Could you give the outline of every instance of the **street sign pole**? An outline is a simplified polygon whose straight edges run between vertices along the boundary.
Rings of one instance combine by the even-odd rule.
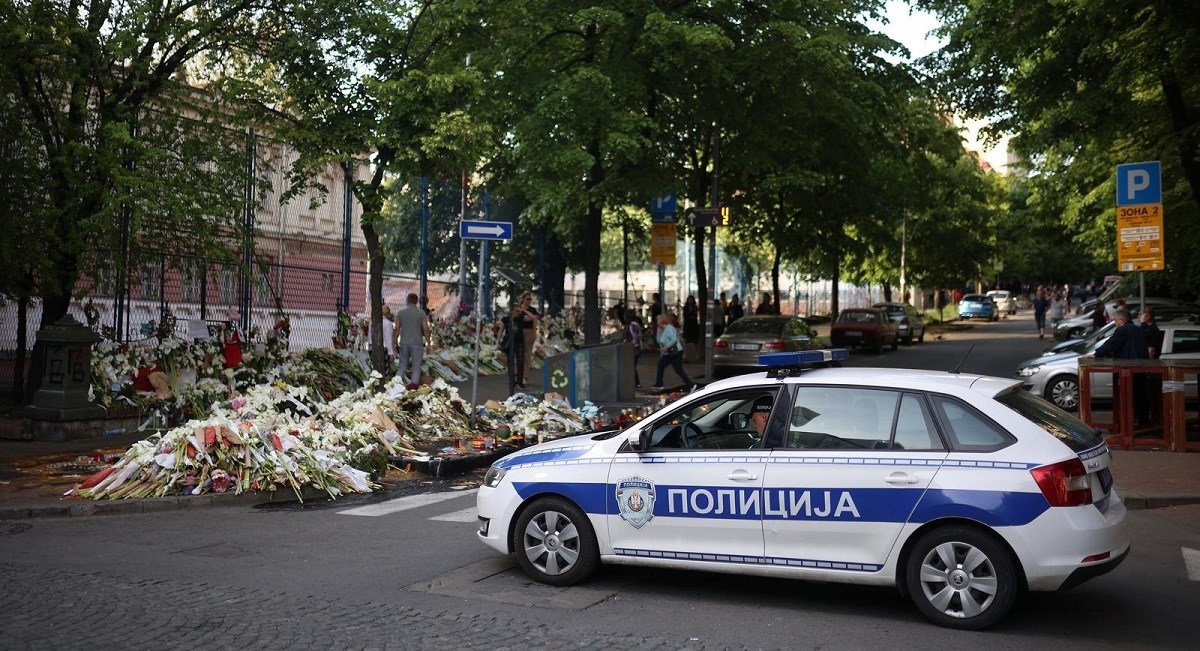
[[[483,292],[479,291],[484,279],[483,272],[486,260],[486,254],[488,249],[486,241],[481,241],[480,246],[479,279],[476,292],[477,304],[475,317],[474,354],[471,401],[471,412],[473,420],[476,415],[477,396],[481,326],[483,311]]]
[[[715,311],[713,307],[718,295],[716,286],[719,280],[715,272],[716,268],[716,241],[717,227],[713,225],[709,241],[709,273],[712,280],[709,284],[709,310],[715,317]],[[707,383],[714,380],[714,366],[713,357],[715,333],[714,329],[713,318],[709,318],[707,323],[705,339],[705,376]]]
[[[460,220],[459,228],[461,241],[465,243],[467,239],[483,240],[480,244],[479,277],[476,294],[476,303],[475,348],[471,396],[472,416],[474,417],[477,400],[478,370],[482,311],[484,296],[481,290],[484,280],[484,271],[487,261],[488,247],[484,245],[490,240],[509,241],[513,238],[513,222],[471,221]],[[512,318],[510,313],[510,330]],[[511,377],[511,366],[508,373]],[[512,358],[510,354],[510,366]]]

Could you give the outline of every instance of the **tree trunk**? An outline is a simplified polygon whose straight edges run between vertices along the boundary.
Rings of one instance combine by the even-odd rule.
[[[382,320],[383,316],[382,309],[383,302],[382,295],[384,258],[379,236],[374,226],[364,220],[361,227],[366,241],[368,257],[368,281],[371,359],[372,369],[386,375],[388,363],[383,337]]]
[[[831,319],[836,321],[839,315],[839,292],[840,270],[840,266],[835,264],[831,276],[831,294],[830,299]]]
[[[545,281],[546,285],[542,290],[547,302],[546,306],[547,314],[552,315],[560,314],[566,309],[565,288],[567,261],[562,248],[562,242],[556,234],[548,233],[545,260]]]
[[[1195,121],[1191,116],[1179,82],[1172,74],[1162,77],[1161,84],[1174,132],[1178,140],[1178,150],[1181,157],[1181,168],[1191,189],[1194,201],[1200,206],[1200,138],[1197,134]]]
[[[771,273],[772,277],[772,285],[774,300],[773,309],[775,315],[782,314],[781,305],[782,302],[780,288],[780,270],[782,257],[779,247],[775,245],[774,250],[772,269]]]
[[[603,202],[591,194],[605,179],[600,141],[592,141],[587,148],[592,158],[592,166],[586,183],[588,202],[583,238],[585,287],[584,292],[584,344],[598,344],[601,340],[601,311],[598,298],[598,277],[600,269]]]
[[[892,288],[889,284],[885,283],[882,285],[883,295],[883,300],[886,302],[892,302],[893,298]]]

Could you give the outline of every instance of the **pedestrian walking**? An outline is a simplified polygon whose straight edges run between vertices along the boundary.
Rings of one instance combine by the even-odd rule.
[[[634,309],[627,309],[625,313],[623,335],[623,342],[632,344],[633,350],[633,363],[635,382],[635,388],[641,388],[640,379],[638,372],[638,362],[642,351],[643,341],[643,331],[640,318]]]
[[[684,383],[685,388],[689,390],[693,388],[694,384],[687,375],[682,366],[683,344],[673,323],[673,317],[668,314],[661,314],[658,319],[656,340],[659,346],[660,354],[657,366],[656,377],[654,388],[659,390],[663,389],[664,372],[667,366],[671,366]]]
[[[699,319],[699,311],[697,302],[694,295],[689,295],[687,298],[683,307],[683,337],[685,344],[685,359],[698,359],[697,348],[697,344],[700,340]]]
[[[425,346],[429,341],[431,332],[428,317],[425,312],[418,307],[418,295],[410,292],[407,297],[405,308],[396,314],[395,325],[398,335],[397,377],[404,378],[406,371],[410,373],[409,381],[406,385],[408,389],[417,389],[420,383],[421,369]]]
[[[1046,315],[1050,302],[1047,300],[1044,288],[1039,286],[1033,299],[1032,304],[1034,310],[1035,324],[1039,339],[1043,339],[1044,335]]]
[[[1050,304],[1050,314],[1051,332],[1053,333],[1058,325],[1065,317],[1067,306],[1067,301],[1061,292],[1057,292],[1054,296]]]
[[[1096,349],[1094,356],[1099,358],[1128,359],[1149,359],[1149,348],[1141,329],[1130,321],[1128,310],[1123,307],[1115,310],[1113,317],[1116,327],[1109,339]],[[1138,424],[1149,423],[1149,397],[1146,390],[1146,374],[1136,373],[1133,377],[1132,385],[1134,417]],[[1119,374],[1113,373],[1113,395],[1115,400],[1119,395]],[[1119,398],[1115,403],[1119,405]]]

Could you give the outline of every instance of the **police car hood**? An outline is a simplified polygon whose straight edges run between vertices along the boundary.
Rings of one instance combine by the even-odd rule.
[[[528,447],[508,455],[497,461],[493,465],[506,469],[521,465],[540,464],[550,462],[568,464],[574,460],[586,457],[596,446],[612,437],[606,434],[599,440],[594,440],[596,436],[575,436],[546,442]],[[622,436],[619,432],[616,436]]]

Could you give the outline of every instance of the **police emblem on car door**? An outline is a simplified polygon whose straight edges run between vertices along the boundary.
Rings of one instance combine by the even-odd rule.
[[[616,485],[615,494],[621,518],[638,530],[653,519],[655,498],[654,484],[648,480],[636,476],[619,481]]]

